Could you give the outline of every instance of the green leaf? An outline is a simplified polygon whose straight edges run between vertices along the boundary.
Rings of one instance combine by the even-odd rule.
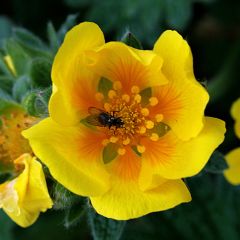
[[[29,56],[23,49],[16,41],[12,39],[8,39],[5,43],[5,47],[7,52],[7,54],[9,54],[12,59],[14,67],[15,67],[17,75],[19,76],[23,75],[27,73],[29,69],[30,60],[31,60]]]
[[[53,22],[48,22],[47,29],[47,34],[50,45],[51,48],[54,54],[56,53],[60,45],[60,42],[58,38],[57,33],[52,23]]]
[[[31,88],[29,78],[26,76],[20,76],[22,77],[18,78],[13,86],[12,93],[13,96],[16,101],[21,102],[23,98],[24,98],[27,93],[28,92],[29,92]]]
[[[129,31],[127,31],[123,36],[121,39],[122,43],[123,42],[127,45],[137,49],[143,49],[141,42]]]
[[[48,48],[44,42],[39,38],[29,31],[23,28],[15,28],[14,31],[14,38],[15,40],[29,56],[34,57],[45,57],[51,59],[52,59],[52,54],[50,53]]]
[[[51,87],[50,87],[43,90],[38,90],[30,92],[25,96],[22,102],[23,105],[26,110],[31,116],[42,117],[47,117],[48,115],[48,105],[49,99],[51,95],[52,90]]]
[[[18,103],[14,101],[12,97],[7,93],[5,92],[1,89],[0,90],[0,114],[2,114],[13,108],[17,108],[21,109],[21,107]]]
[[[97,214],[94,210],[89,210],[88,212],[89,222],[91,230],[92,235],[94,240],[118,240],[120,239],[123,232],[124,228],[126,224],[126,221],[117,221],[112,219],[106,218],[102,216]]]
[[[49,87],[51,84],[51,65],[52,67],[51,61],[45,58],[36,58],[31,62],[30,71],[30,75],[31,81],[34,87]]]
[[[6,92],[10,94],[11,94],[12,89],[14,81],[14,78],[10,76],[0,76],[0,89],[1,89]]]
[[[71,192],[62,185],[61,184],[56,182],[53,187],[53,196],[52,196],[54,203],[54,209],[58,210],[61,209],[65,209],[70,208],[75,204],[78,202],[79,202],[80,198],[79,196]]]
[[[87,207],[84,200],[86,199],[82,198],[79,197],[79,201],[70,208],[66,210],[66,214],[64,220],[64,225],[67,229],[68,228],[75,226],[81,221],[82,221],[87,212]]]
[[[102,156],[103,158],[103,162],[106,164],[110,162],[117,157],[118,153],[117,152],[118,147],[117,145],[113,143],[109,143],[108,145],[104,147]]]
[[[223,154],[218,151],[216,151],[211,155],[210,159],[204,169],[204,171],[212,173],[222,173],[226,168],[227,170],[228,166],[225,159]]]
[[[23,28],[18,27],[13,29],[13,35],[16,40],[20,43],[24,45],[28,45],[29,47],[38,49],[45,48],[46,48],[46,46],[41,39],[29,31]]]
[[[112,81],[109,80],[103,77],[99,80],[98,89],[98,91],[102,93],[105,96],[103,97],[107,97],[108,95],[109,89],[110,91],[113,87],[113,85]]]

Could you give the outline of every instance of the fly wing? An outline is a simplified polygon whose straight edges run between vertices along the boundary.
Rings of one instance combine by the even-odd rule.
[[[98,115],[104,112],[105,112],[105,111],[95,107],[89,107],[88,110],[89,114],[92,115]]]
[[[100,123],[99,118],[99,114],[92,114],[94,115],[90,115],[86,117],[86,122],[91,125],[96,126],[104,126]]]

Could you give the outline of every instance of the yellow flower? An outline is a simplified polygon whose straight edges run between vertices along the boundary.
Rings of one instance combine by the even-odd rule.
[[[240,148],[236,148],[228,153],[225,157],[229,167],[227,170],[225,170],[224,174],[226,178],[231,184],[236,185],[240,184]],[[240,138],[240,98],[234,102],[231,108],[231,114],[234,120],[235,120],[235,124],[234,126],[236,135]]]
[[[228,164],[228,169],[224,171],[224,175],[229,182],[234,185],[236,185],[240,184],[240,148],[236,148],[228,153],[225,157],[226,160]]]
[[[120,42],[110,42],[105,44],[103,34],[96,24],[85,22],[75,27],[69,31],[55,58],[52,70],[53,90],[49,105],[50,117],[37,124],[23,133],[30,143],[35,153],[49,168],[51,173],[60,183],[73,192],[80,195],[89,197],[93,206],[98,213],[107,217],[121,220],[135,218],[151,212],[169,209],[183,202],[189,202],[191,198],[190,193],[181,178],[188,177],[198,173],[204,166],[215,148],[223,141],[225,129],[224,122],[213,118],[204,117],[204,110],[209,98],[207,92],[195,79],[193,72],[191,51],[188,45],[176,31],[167,31],[157,40],[153,51],[147,50],[138,50],[127,46]]]
[[[235,125],[234,126],[236,135],[240,138],[240,98],[236,100],[233,104],[231,109],[231,113],[232,117],[235,121]]]
[[[43,212],[52,207],[52,202],[48,192],[44,175],[41,164],[32,155],[32,151],[28,143],[28,141],[21,136],[21,131],[34,123],[37,120],[17,110],[1,117],[2,124],[0,134],[1,139],[0,154],[0,165],[12,170],[13,175],[12,179],[0,184],[0,206],[12,220],[22,227],[26,227],[34,223],[38,217],[41,211]]]

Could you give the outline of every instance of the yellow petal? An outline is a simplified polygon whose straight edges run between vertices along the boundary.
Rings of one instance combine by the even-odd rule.
[[[231,109],[231,114],[234,120],[236,121],[234,127],[236,134],[240,139],[240,98],[234,102]]]
[[[89,51],[85,54],[89,57],[89,68],[95,72],[99,75],[104,77],[112,81],[119,82],[121,83],[123,89],[126,93],[130,93],[133,86],[137,86],[141,88],[141,89],[155,85],[162,85],[168,83],[165,77],[161,71],[162,63],[162,59],[156,54],[151,51],[142,51],[128,47],[128,46],[120,42],[109,42],[102,47],[96,51]]]
[[[65,125],[68,125],[76,123],[82,118],[85,113],[86,116],[88,106],[85,105],[86,98],[94,100],[94,95],[93,93],[97,86],[97,82],[99,77],[89,71],[85,66],[85,56],[84,51],[93,49],[104,44],[104,37],[102,32],[98,26],[94,23],[88,22],[84,22],[74,27],[67,33],[63,43],[55,57],[52,69],[52,79],[55,86],[54,93],[50,101],[50,114],[54,119],[56,121]]]
[[[182,36],[175,31],[169,30],[162,33],[162,34],[156,42],[154,46],[154,52],[158,53],[163,59],[164,63],[163,64],[163,71],[169,79],[172,79],[177,81],[186,78],[195,81],[193,70],[193,60],[191,50],[188,44],[182,37]]]
[[[5,184],[3,189],[0,188],[0,196],[3,195],[3,198],[0,197],[0,202],[3,202],[3,209],[10,217],[14,221],[19,225],[23,227],[29,226],[35,222],[39,216],[40,212],[44,212],[48,209],[52,207],[52,203],[53,204],[48,192],[44,174],[42,168],[41,164],[35,158],[28,154],[24,154],[14,161],[16,165],[24,166],[23,172],[15,179]]]
[[[164,86],[154,89],[153,96],[158,99],[158,104],[151,109],[151,114],[155,115],[160,113],[163,115],[164,123],[170,126],[170,127],[177,136],[179,138],[183,140],[188,140],[193,137],[196,137],[202,129],[203,123],[204,111],[209,98],[208,94],[205,89],[201,86],[193,82],[183,81],[182,83],[178,82],[170,83]]]
[[[234,185],[236,185],[240,184],[240,148],[236,148],[228,153],[225,157],[228,164],[229,168],[224,171],[224,175],[229,182]]]
[[[154,112],[163,114],[165,123],[167,123],[178,137],[183,140],[187,140],[193,137],[196,137],[203,127],[203,117],[205,108],[209,99],[209,96],[207,92],[196,80],[193,73],[193,67],[191,51],[188,45],[176,31],[165,31],[160,37],[154,46],[154,50],[163,60],[163,65],[162,70],[164,75],[165,75],[170,83],[157,89],[154,94],[159,100],[159,104],[154,108]]]
[[[47,118],[31,128],[23,132],[23,136],[27,138],[34,152],[43,163],[47,165],[53,177],[59,182],[71,191],[77,194],[85,196],[93,196],[101,194],[108,190],[109,184],[109,178],[101,158],[103,147],[101,143],[105,136],[96,131],[91,130],[82,125],[75,127],[63,127],[55,122],[50,118]]]
[[[144,162],[146,161],[151,164],[152,168],[152,174],[156,174],[165,178],[170,179],[176,179],[188,177],[192,176],[200,172],[209,159],[214,150],[223,142],[224,138],[225,129],[225,125],[223,121],[214,118],[206,117],[204,127],[200,134],[195,138],[188,141],[182,141],[176,138],[172,131],[167,134],[156,142],[151,141],[143,143],[147,149],[143,155],[143,163],[142,168],[144,171]]]
[[[191,201],[191,197],[189,192],[187,188],[184,183],[180,180],[171,180],[167,181],[154,189],[144,192],[139,189],[138,184],[134,181],[123,181],[117,178],[113,178],[115,179],[111,179],[112,183],[112,188],[108,192],[101,196],[97,197],[91,197],[90,199],[93,206],[96,211],[100,214],[106,217],[118,220],[126,220],[135,218],[140,217],[149,213],[153,212],[166,210],[174,207],[182,203]]]

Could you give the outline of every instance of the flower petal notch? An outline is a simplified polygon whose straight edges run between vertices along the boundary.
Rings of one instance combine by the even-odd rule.
[[[103,40],[95,42],[88,29],[94,27],[97,40],[102,33],[95,24],[81,23],[68,33],[63,44],[55,58],[52,73],[54,88],[54,92],[50,102],[50,117],[40,122],[31,128],[23,132],[24,137],[28,139],[34,152],[49,169],[53,177],[68,189],[77,194],[89,197],[93,207],[100,215],[119,220],[124,220],[139,217],[152,212],[165,210],[191,200],[190,192],[182,179],[197,174],[204,166],[212,153],[224,139],[225,127],[224,122],[218,119],[205,117],[204,110],[208,100],[208,93],[195,79],[193,72],[191,51],[188,45],[177,32],[165,31],[154,46],[154,51],[138,50],[119,42],[110,42],[105,44]],[[80,44],[83,40],[84,46]]]
[[[40,212],[44,212],[48,209],[52,207],[52,201],[48,193],[47,187],[44,175],[41,164],[33,157],[29,154],[24,154],[17,158],[14,162],[15,166],[19,168],[19,169],[24,168],[24,169],[19,176],[11,180],[0,185],[0,206],[6,213],[9,217],[19,225],[23,227],[27,227],[34,223],[37,219],[40,213]]]

